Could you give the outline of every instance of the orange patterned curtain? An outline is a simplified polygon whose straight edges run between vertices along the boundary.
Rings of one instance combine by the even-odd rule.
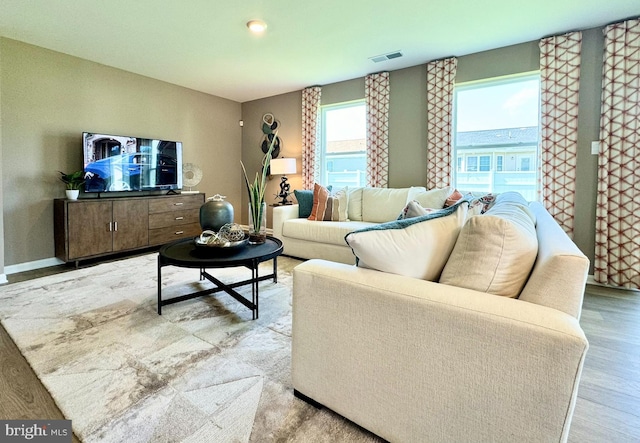
[[[389,98],[390,89],[388,72],[372,74],[365,77],[365,90],[367,121],[367,138],[366,142],[367,160],[367,186],[374,187],[388,187],[388,151],[389,147],[388,138]]]
[[[427,64],[427,175],[427,189],[440,188],[449,186],[451,182],[452,121],[454,83],[457,66],[457,59],[453,57],[446,59],[434,61]]]
[[[596,241],[594,271],[595,280],[600,283],[636,289],[640,289],[640,204],[638,198],[640,194],[640,19],[634,19],[604,27],[605,49],[603,73],[603,85],[599,145],[597,202],[596,211]]]
[[[573,32],[568,34],[546,38],[540,41],[541,113],[541,161],[540,174],[542,198],[543,204],[568,235],[572,236],[574,225],[575,189],[576,176],[578,104],[582,36],[581,32]]]
[[[303,189],[312,189],[320,173],[320,150],[318,146],[320,139],[320,118],[321,86],[314,86],[306,88],[302,91],[302,171]]]

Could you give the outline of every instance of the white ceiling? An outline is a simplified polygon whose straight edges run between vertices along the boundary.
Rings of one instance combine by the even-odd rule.
[[[320,85],[360,77],[372,72],[400,69],[451,55],[459,56],[533,40],[571,30],[591,28],[640,14],[640,0],[324,0],[320,1],[284,0],[0,0],[0,35],[239,102],[243,102],[297,90],[312,85]],[[268,23],[266,34],[259,37],[249,33],[245,22],[258,18]],[[369,57],[401,50],[404,57],[374,64]]]

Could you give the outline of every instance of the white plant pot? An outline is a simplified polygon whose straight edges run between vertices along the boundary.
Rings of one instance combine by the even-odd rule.
[[[77,200],[79,195],[79,190],[65,190],[67,198],[67,199],[72,200]]]

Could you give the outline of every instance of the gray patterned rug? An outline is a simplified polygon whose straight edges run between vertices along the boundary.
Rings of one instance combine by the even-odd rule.
[[[253,321],[249,310],[226,294],[189,300],[164,307],[162,317],[156,314],[156,254],[149,254],[0,287],[0,320],[67,418],[72,420],[74,432],[84,442],[329,442],[369,442],[377,439],[354,425],[327,410],[318,410],[293,396],[290,377],[291,309],[291,270],[300,261],[280,256],[278,284],[267,280],[260,283],[260,317]],[[163,299],[209,287],[209,282],[199,283],[197,270],[167,267],[163,271]],[[225,283],[250,278],[250,271],[244,268],[215,270],[214,274]],[[260,271],[262,275],[269,273],[272,265],[268,261]],[[250,298],[250,285],[237,290]]]

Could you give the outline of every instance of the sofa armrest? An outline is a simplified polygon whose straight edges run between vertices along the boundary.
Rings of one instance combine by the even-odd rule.
[[[576,318],[552,308],[466,289],[320,260],[310,260],[294,268],[292,343],[292,380],[296,390],[390,441],[466,441],[470,438],[479,441],[566,441],[588,342]]]
[[[299,204],[294,204],[290,205],[277,206],[273,208],[273,233],[274,237],[281,239],[282,237],[282,230],[283,224],[286,220],[298,218],[299,210]]]

